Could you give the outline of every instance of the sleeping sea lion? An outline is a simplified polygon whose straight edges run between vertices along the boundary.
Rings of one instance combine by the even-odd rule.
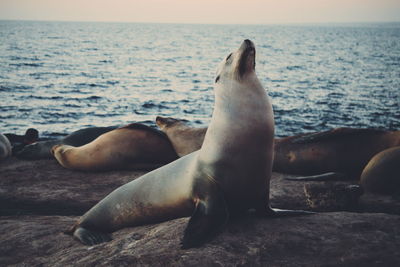
[[[400,145],[400,131],[388,131],[372,129],[338,128],[329,131],[299,135],[276,140],[275,145],[274,171],[285,173],[305,175],[311,175],[332,172],[344,173],[355,177],[359,177],[364,167],[373,156],[379,152],[391,147]]]
[[[52,153],[61,165],[65,168],[84,171],[99,171],[129,169],[153,169],[170,162],[178,158],[168,138],[160,131],[142,124],[136,124],[134,123],[108,132],[103,134],[88,144],[78,147],[63,144],[55,145],[52,149]]]
[[[400,146],[387,149],[377,154],[370,160],[365,168],[364,168],[360,178],[360,183],[364,190],[368,192],[383,194],[395,194],[400,192]]]
[[[377,153],[388,148],[400,145],[400,131],[389,131],[370,129],[342,128],[337,128],[328,131],[302,134],[288,137],[275,139],[273,170],[277,172],[304,175],[317,175],[316,177],[308,177],[307,180],[322,180],[331,175],[326,173],[335,172],[336,178],[348,179],[349,174],[358,178],[361,172],[370,159]],[[160,129],[167,135],[179,156],[183,156],[199,149],[202,145],[207,128],[198,128],[189,126],[187,121],[174,118],[157,116],[156,122]],[[324,175],[318,175],[324,172]]]
[[[52,159],[53,157],[51,150],[53,146],[60,144],[75,146],[82,146],[92,141],[101,135],[117,128],[117,126],[111,126],[109,127],[91,127],[78,130],[72,133],[61,139],[57,139],[44,141],[40,141],[26,146],[20,151],[15,155],[21,159],[31,160],[44,159]]]
[[[0,161],[6,158],[11,156],[12,150],[11,144],[6,136],[0,133]]]

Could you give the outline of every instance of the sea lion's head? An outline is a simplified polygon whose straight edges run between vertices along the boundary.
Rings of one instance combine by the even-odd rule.
[[[61,144],[57,144],[57,145],[52,146],[51,150],[50,150],[52,155],[55,156],[56,156],[56,153],[60,153],[62,154],[64,150],[63,147],[65,145]]]
[[[163,130],[164,129],[169,128],[171,127],[185,124],[185,120],[176,119],[171,117],[167,117],[157,116],[156,119],[156,123],[159,128]]]
[[[38,141],[39,135],[39,131],[33,128],[30,128],[26,130],[24,137],[24,144],[32,144]]]
[[[248,76],[255,73],[255,58],[256,52],[255,47],[252,41],[247,39],[243,41],[238,50],[229,54],[220,64],[217,71],[216,81],[215,79],[216,84],[225,82],[229,80],[233,80],[241,82]]]
[[[66,168],[73,168],[71,167],[74,166],[73,160],[74,162],[74,155],[70,155],[68,156],[69,153],[75,149],[75,147],[63,144],[58,144],[53,146],[52,145],[51,152],[52,154],[61,165]],[[72,159],[72,165],[71,163],[70,159],[71,161]]]

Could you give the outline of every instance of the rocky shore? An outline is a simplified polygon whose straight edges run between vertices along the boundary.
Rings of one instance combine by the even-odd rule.
[[[113,241],[90,247],[84,246],[63,232],[86,211],[113,190],[123,184],[140,176],[145,172],[131,171],[117,171],[97,173],[90,172],[78,172],[65,169],[54,160],[22,161],[12,157],[0,163],[0,266],[14,265],[19,266],[132,266],[136,265],[153,266],[281,266],[400,266],[400,197],[363,194],[355,205],[347,206],[313,207],[318,213],[306,216],[268,219],[259,218],[250,214],[239,219],[231,220],[225,230],[213,240],[200,248],[185,250],[180,249],[180,242],[188,217],[156,224],[124,229],[113,233]],[[309,196],[304,192],[315,186],[319,187],[322,183],[312,182],[299,182],[285,180],[286,175],[274,173],[271,182],[271,202],[273,207],[293,209],[311,209]]]

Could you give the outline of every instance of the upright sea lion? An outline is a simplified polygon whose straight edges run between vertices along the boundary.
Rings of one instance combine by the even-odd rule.
[[[257,78],[255,71],[255,48],[251,41],[245,40],[237,51],[231,54],[219,65],[215,87],[215,104],[211,122],[201,149],[149,173],[118,188],[101,201],[85,214],[81,218],[68,232],[85,244],[95,244],[109,240],[109,233],[124,227],[163,221],[192,214],[184,234],[182,244],[183,248],[199,246],[218,233],[228,220],[229,215],[254,209],[260,214],[272,216],[276,213],[269,206],[269,183],[271,175],[273,152],[274,121],[272,108],[266,92]],[[275,211],[285,213],[290,213],[290,211]],[[234,119],[236,124],[229,123]]]
[[[11,144],[6,136],[0,133],[0,161],[10,156],[11,156],[12,150]]]
[[[62,166],[69,169],[88,171],[97,171],[127,169],[153,169],[170,162],[178,158],[168,138],[160,131],[142,124],[131,124],[103,134],[88,144],[78,147],[60,144],[53,147],[52,151],[55,157]]]
[[[208,127],[202,128],[197,128],[188,126],[185,121],[169,117],[165,117],[157,116],[156,123],[163,132],[167,135],[173,146],[177,154],[181,157],[200,149],[204,140],[205,135]]]
[[[92,141],[101,135],[117,128],[117,126],[111,126],[109,127],[93,127],[81,129],[74,132],[61,139],[50,140],[44,141],[40,141],[26,146],[20,151],[16,155],[18,158],[30,160],[45,159],[52,159],[53,157],[51,150],[53,146],[60,144],[75,146],[82,146]]]
[[[400,193],[400,146],[391,148],[387,149],[379,153],[372,158],[364,169],[361,175],[360,183],[364,190],[368,192],[385,194]]]

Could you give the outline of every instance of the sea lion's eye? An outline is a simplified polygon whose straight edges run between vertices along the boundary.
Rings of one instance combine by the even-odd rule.
[[[231,52],[226,59],[226,61],[227,61],[231,58],[232,54]]]
[[[216,83],[219,81],[220,77],[220,75],[218,75],[215,80],[215,84]]]

